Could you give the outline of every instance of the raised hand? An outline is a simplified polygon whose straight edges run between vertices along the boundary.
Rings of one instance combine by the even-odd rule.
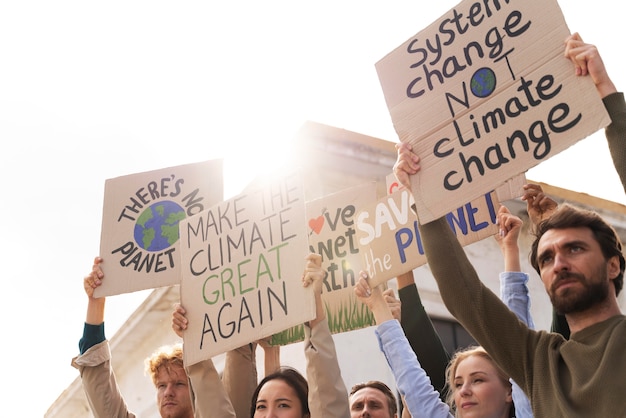
[[[527,211],[531,222],[534,228],[542,221],[552,215],[552,213],[558,208],[558,203],[544,193],[541,186],[537,184],[527,184],[523,186],[524,190],[524,194],[521,199],[527,203]]]
[[[382,294],[384,299],[392,314],[395,320],[401,321],[401,302],[395,295],[393,289],[389,288],[384,290]]]
[[[599,93],[602,98],[617,91],[615,86],[609,77],[602,59],[595,45],[585,43],[577,32],[568,37],[565,41],[566,46],[564,55],[572,61],[574,65],[576,75],[581,76],[585,76],[590,75]]]
[[[410,190],[410,175],[416,174],[420,168],[419,163],[420,159],[412,150],[411,144],[399,143],[395,145],[398,154],[396,163],[394,164],[393,171],[396,178],[404,187]]]
[[[183,338],[183,331],[187,329],[188,325],[188,321],[186,317],[186,311],[180,303],[175,303],[172,315],[172,321],[171,325],[174,332],[181,338]]]

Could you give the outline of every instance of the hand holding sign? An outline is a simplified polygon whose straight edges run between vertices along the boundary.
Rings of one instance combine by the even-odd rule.
[[[563,41],[570,34],[556,0],[547,0],[543,2],[502,2],[489,6],[473,0],[464,0],[429,26],[409,39],[377,63],[376,67],[390,113],[400,141],[412,144],[414,152],[419,155],[422,172],[428,171],[427,178],[414,179],[411,184],[420,221],[426,223],[438,218],[462,204],[499,187],[503,181],[520,174],[564,150],[583,138],[606,126],[610,120],[589,78],[575,77],[588,71],[600,75],[604,73],[602,62],[596,58],[594,48],[575,50],[584,47],[579,37],[573,37],[567,44],[571,47],[566,56],[575,62],[578,69],[576,73],[571,72],[571,63],[563,55]],[[610,83],[600,82],[595,88],[613,90]]]
[[[302,277],[303,287],[311,287],[315,297],[316,312],[316,316],[313,320],[309,321],[309,326],[312,328],[320,322],[325,319],[325,314],[324,305],[321,297],[323,281],[326,274],[325,270],[322,267],[322,256],[311,252],[306,258],[306,263],[303,275]]]
[[[535,227],[543,220],[547,218],[557,209],[558,203],[548,196],[544,194],[540,185],[536,184],[526,184],[524,187],[524,194],[521,199],[527,202],[527,209],[532,225]]]
[[[601,98],[603,98],[612,93],[617,92],[617,89],[609,77],[601,57],[595,45],[584,43],[581,37],[577,32],[566,39],[565,57],[569,58],[573,63],[575,67],[575,71],[576,75],[583,76],[589,75],[592,79],[599,93]]]
[[[354,288],[354,292],[359,301],[366,305],[370,309],[374,316],[376,323],[380,324],[385,321],[394,319],[392,312],[384,297],[382,285],[371,287],[369,282],[367,273],[361,272],[360,277]]]
[[[404,188],[411,190],[410,180],[410,176],[415,174],[420,170],[419,157],[413,151],[412,145],[409,143],[399,143],[395,145],[399,157],[393,167],[394,174],[396,178]]]
[[[172,315],[172,328],[176,335],[183,339],[183,332],[187,329],[188,325],[188,321],[186,317],[186,311],[180,303],[174,304],[174,309]]]

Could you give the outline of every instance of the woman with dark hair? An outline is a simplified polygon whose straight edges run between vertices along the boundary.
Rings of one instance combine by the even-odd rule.
[[[307,381],[296,369],[289,367],[281,367],[280,369],[268,375],[260,382],[255,391],[252,398],[250,414],[251,418],[273,417],[288,418],[310,418],[311,414],[309,409],[308,398],[309,391]]]
[[[311,287],[315,299],[316,317],[304,324],[304,350],[306,361],[306,374],[308,381],[295,369],[283,367],[264,378],[254,391],[252,402],[246,403],[245,410],[251,412],[252,417],[266,417],[268,410],[276,406],[280,412],[279,417],[296,417],[319,418],[331,417],[341,418],[350,416],[347,391],[340,370],[334,343],[327,320],[321,295],[325,272],[321,264],[321,255],[310,253],[306,258],[305,268],[301,279],[304,287]],[[172,327],[177,334],[182,337],[182,331],[188,327],[185,309],[177,303],[172,316]],[[243,418],[240,412],[236,418]],[[230,416],[221,418],[234,418],[234,414]],[[192,389],[196,385],[192,380]],[[233,399],[225,399],[227,403]]]

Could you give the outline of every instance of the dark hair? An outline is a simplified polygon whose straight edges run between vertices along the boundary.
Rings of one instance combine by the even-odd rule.
[[[251,404],[250,417],[253,418],[255,413],[259,392],[266,383],[272,380],[281,380],[291,387],[295,392],[302,406],[303,417],[305,415],[310,416],[308,397],[309,390],[307,380],[295,369],[287,366],[283,366],[276,371],[264,377],[260,383],[257,386],[253,394]]]
[[[396,397],[388,386],[384,383],[380,381],[370,381],[361,383],[354,385],[351,389],[349,396],[351,396],[360,390],[366,388],[371,388],[376,389],[380,391],[384,394],[387,399],[389,407],[390,416],[394,416],[397,412],[397,404]]]
[[[618,255],[620,266],[620,272],[613,281],[616,297],[623,287],[623,277],[626,263],[622,251],[622,245],[619,237],[614,228],[595,212],[574,207],[568,204],[562,204],[557,211],[538,225],[535,235],[536,237],[531,247],[530,262],[535,270],[540,274],[540,269],[537,258],[538,245],[541,238],[546,232],[552,229],[579,228],[589,228],[592,232],[601,249],[606,260]]]

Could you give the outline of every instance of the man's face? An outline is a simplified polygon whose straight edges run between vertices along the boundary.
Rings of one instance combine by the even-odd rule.
[[[542,280],[554,307],[558,313],[565,314],[582,312],[603,301],[614,291],[609,279],[615,278],[620,269],[618,259],[616,272],[616,257],[606,261],[599,245],[590,228],[567,228],[565,229],[551,229],[542,236],[538,245],[537,258]]]
[[[173,365],[168,368],[162,366],[158,371],[156,384],[157,394],[157,400],[159,412],[162,418],[193,418],[193,409],[188,384],[187,376],[184,370],[181,366]]]
[[[350,398],[350,404],[351,418],[395,418],[390,416],[390,410],[387,397],[379,390],[371,387],[364,387],[353,394]]]

